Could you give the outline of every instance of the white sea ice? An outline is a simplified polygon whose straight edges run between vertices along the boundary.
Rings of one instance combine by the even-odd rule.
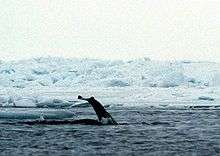
[[[61,119],[74,118],[75,114],[69,111],[55,110],[37,109],[33,110],[21,109],[13,109],[12,108],[8,109],[0,110],[0,119],[21,119],[19,120],[28,119],[37,119],[41,120],[43,116],[44,119]]]
[[[98,59],[69,59],[49,57],[47,58],[38,58],[26,60],[7,62],[1,62],[0,67],[0,106],[35,107],[69,107],[75,104],[75,102],[69,102],[78,96],[77,95],[82,93],[85,95],[98,97],[105,102],[115,105],[122,105],[126,106],[146,104],[156,105],[154,103],[159,103],[163,105],[174,105],[180,103],[186,105],[191,103],[202,102],[208,104],[218,103],[220,96],[220,63],[183,61],[156,61],[145,58],[126,61],[96,60]],[[198,99],[201,97],[209,97],[214,99],[214,101]]]

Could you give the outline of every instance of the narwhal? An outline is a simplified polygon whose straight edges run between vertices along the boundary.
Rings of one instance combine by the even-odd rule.
[[[30,121],[26,121],[20,122],[18,123],[30,124],[28,125],[41,124],[52,125],[69,124],[75,124],[92,125],[118,125],[118,124],[114,119],[105,109],[102,104],[93,97],[87,98],[83,98],[83,97],[79,95],[78,98],[78,99],[87,101],[93,108],[96,113],[98,120],[92,119],[87,119],[69,120],[47,120],[43,118],[41,118],[41,120]]]

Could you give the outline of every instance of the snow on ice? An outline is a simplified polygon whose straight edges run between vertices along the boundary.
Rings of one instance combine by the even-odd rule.
[[[127,61],[116,60],[78,59],[67,59],[61,58],[49,57],[47,58],[38,58],[26,60],[6,62],[1,62],[0,67],[0,106],[15,107],[68,107],[80,103],[76,98],[78,94],[82,94],[92,96],[92,95],[109,104],[116,105],[130,106],[137,105],[161,105],[165,106],[176,105],[187,105],[198,102],[200,104],[209,102],[209,104],[216,105],[219,103],[220,91],[220,63],[204,62],[178,61],[156,61],[146,58]],[[205,101],[203,97],[208,97]]]

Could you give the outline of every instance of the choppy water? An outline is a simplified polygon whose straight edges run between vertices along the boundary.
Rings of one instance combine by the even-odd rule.
[[[18,124],[2,124],[2,120],[0,123],[0,155],[81,155],[160,155],[158,156],[169,155],[220,155],[220,110],[166,110],[143,108],[108,108],[109,111],[116,120],[123,125],[111,126],[99,126],[77,125],[32,125],[34,126]],[[91,117],[95,118],[94,113],[91,109],[85,108],[79,108],[75,110],[81,119]]]

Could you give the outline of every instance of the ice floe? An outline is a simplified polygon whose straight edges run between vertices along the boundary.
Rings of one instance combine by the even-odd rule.
[[[20,120],[27,119],[36,119],[40,120],[45,119],[67,119],[74,118],[75,114],[69,111],[57,110],[56,110],[34,109],[23,109],[15,108],[17,109],[8,108],[6,109],[0,109],[0,119],[22,119]]]

